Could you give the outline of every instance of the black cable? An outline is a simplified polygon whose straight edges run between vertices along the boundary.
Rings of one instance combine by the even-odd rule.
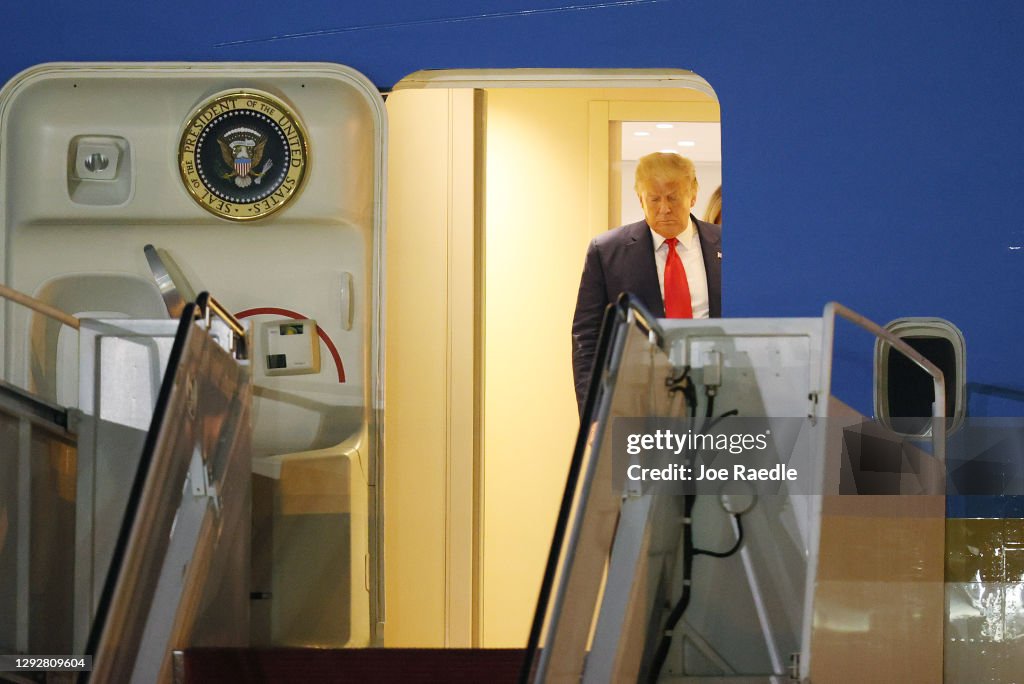
[[[685,400],[689,407],[691,418],[695,418],[696,414],[696,407],[697,399],[695,387],[689,378],[691,367],[686,364],[679,376],[666,378],[665,384],[670,394],[678,392],[682,392]]]
[[[692,523],[690,518],[696,499],[695,495],[685,495],[684,512],[683,557],[683,584],[682,595],[667,618],[665,627],[659,644],[653,656],[648,678],[649,684],[656,684],[662,668],[667,657],[672,640],[672,634],[676,625],[688,606],[690,598],[690,579],[694,555],[693,550],[692,535],[689,529]]]
[[[733,416],[738,415],[738,410],[734,409],[721,414],[717,417],[708,424],[705,429],[710,429],[716,425],[725,418]]]
[[[743,542],[744,534],[742,525],[741,514],[731,514],[736,521],[737,533],[737,538],[735,544],[729,550],[722,552],[711,551],[706,549],[694,548],[693,555],[705,555],[717,558],[726,558],[735,554],[740,548]]]
[[[705,387],[705,393],[707,400],[705,415],[705,419],[709,419],[713,416],[714,399],[717,393],[716,388],[711,386]]]
[[[666,625],[659,645],[653,657],[648,682],[652,684],[656,683],[669,651],[674,630],[689,604],[691,591],[691,580],[693,559],[699,554],[717,558],[727,558],[738,552],[742,545],[744,538],[741,514],[732,514],[736,521],[737,529],[737,539],[733,547],[726,551],[720,552],[693,547],[691,530],[692,524],[691,517],[696,498],[694,495],[688,495],[684,508],[683,571],[683,588],[682,595],[666,621]]]
[[[719,558],[729,557],[738,551],[743,541],[743,529],[739,514],[733,514],[737,521],[738,537],[733,547],[726,552],[717,552],[694,547],[692,531],[692,513],[696,500],[696,495],[687,495],[684,505],[683,564],[683,584],[682,595],[667,618],[661,639],[652,659],[648,677],[649,684],[656,684],[671,645],[673,631],[687,608],[690,600],[692,567],[695,556],[702,555]],[[705,421],[699,432],[704,433],[725,418],[738,414],[738,410],[730,410],[708,422],[712,415],[715,392],[709,388],[705,391],[709,402],[705,412]],[[695,403],[696,394],[688,380],[689,365],[678,378],[665,382],[671,391],[682,391],[689,402],[690,397],[685,391],[688,384],[694,400],[691,406],[691,417],[695,417],[696,409]],[[688,450],[684,458],[692,464],[691,455]]]
[[[688,382],[688,376],[692,366],[685,365],[678,376],[670,376],[665,379],[665,384],[669,389],[670,393],[680,390],[683,384]]]

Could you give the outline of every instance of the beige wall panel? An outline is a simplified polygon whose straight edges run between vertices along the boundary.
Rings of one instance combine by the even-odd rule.
[[[578,425],[572,382],[570,328],[585,252],[591,237],[606,228],[609,178],[608,125],[612,110],[655,120],[667,115],[667,103],[680,121],[688,118],[678,103],[689,102],[705,117],[712,99],[694,91],[663,89],[491,89],[487,90],[485,304],[483,567],[482,589],[483,647],[524,646],[531,622]]]
[[[570,365],[570,325],[585,249],[590,237],[588,222],[588,98],[583,90],[488,90],[487,122],[485,404],[485,453],[483,567],[483,646],[523,646],[526,641],[578,423]]]
[[[677,121],[716,122],[720,121],[719,103],[710,99],[706,101],[691,101],[684,104],[673,102],[644,101],[616,102],[612,103],[609,109],[610,118],[623,121]]]
[[[447,451],[446,540],[446,647],[469,647],[474,645],[474,592],[476,570],[474,552],[474,536],[476,528],[476,474],[479,456],[478,376],[476,360],[480,354],[477,330],[477,314],[478,270],[475,265],[479,239],[477,225],[475,132],[477,128],[475,96],[472,89],[449,90],[449,205],[447,226],[448,264],[448,337],[446,363],[448,369],[447,410],[448,447]]]
[[[387,101],[389,122],[388,165],[389,172],[386,256],[386,279],[385,539],[386,609],[385,646],[444,646],[445,629],[445,541],[447,424],[445,398],[449,381],[446,361],[448,340],[447,253],[448,174],[447,169],[449,99],[446,91],[418,91],[398,93]]]

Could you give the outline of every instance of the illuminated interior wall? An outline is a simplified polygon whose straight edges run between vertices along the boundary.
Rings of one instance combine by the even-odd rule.
[[[608,227],[609,206],[619,179],[609,167],[609,143],[614,120],[707,120],[718,115],[717,102],[695,91],[676,89],[488,89],[482,101],[470,88],[398,90],[389,97],[385,454],[386,641],[387,646],[523,646],[526,641],[578,425],[571,373],[570,325],[585,251],[590,238]],[[482,149],[473,147],[475,129],[486,131]]]
[[[489,90],[487,113],[487,145],[485,310],[483,604],[483,646],[524,646],[528,632],[578,424],[570,361],[570,327],[584,251],[593,231],[587,220],[587,96],[578,90]]]
[[[484,425],[482,564],[482,646],[523,646],[526,642],[578,425],[571,370],[570,328],[585,251],[592,237],[606,228],[610,176],[608,153],[609,120],[707,120],[709,110],[718,118],[717,102],[694,91],[675,89],[488,89],[486,116],[486,206],[484,298]],[[594,210],[595,197],[602,209]]]
[[[474,127],[473,90],[405,90],[388,97],[389,139],[388,218],[386,252],[386,362],[384,555],[385,559],[385,646],[464,647],[472,645],[474,478],[476,456],[475,359],[478,334],[475,321]]]

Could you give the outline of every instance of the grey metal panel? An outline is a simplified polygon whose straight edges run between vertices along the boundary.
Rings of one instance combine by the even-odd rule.
[[[74,633],[75,652],[80,652],[84,647],[109,568],[110,560],[123,519],[125,509],[179,322],[172,320],[82,319],[79,334],[79,396],[78,400],[79,454],[77,477]]]
[[[251,447],[251,389],[248,370],[217,344],[198,321],[184,323],[179,330],[149,436],[126,520],[130,526],[118,547],[104,596],[90,642],[96,649],[94,681],[109,682],[170,680],[172,651],[176,648],[214,642],[220,645],[244,645],[248,632],[249,451]]]
[[[687,557],[679,540],[718,552],[697,554],[687,581],[692,588],[685,613],[672,632],[672,642],[659,682],[734,681],[778,682],[808,677],[811,670],[811,641],[819,588],[818,555],[821,541],[823,492],[833,490],[841,466],[839,437],[848,417],[834,417],[830,389],[834,320],[843,317],[902,350],[933,377],[938,406],[942,406],[941,373],[912,349],[863,317],[833,302],[818,319],[661,320],[645,324],[652,331],[649,343],[630,323],[647,317],[642,308],[620,302],[618,308],[633,307],[628,316],[618,314],[597,389],[587,401],[599,405],[594,420],[583,425],[573,468],[580,467],[579,481],[570,480],[559,524],[568,510],[565,541],[553,549],[533,630],[543,651],[532,654],[531,681],[601,682],[646,679],[650,674],[651,649],[667,630],[665,603],[676,604],[681,593],[678,554]],[[675,369],[687,368],[694,384],[715,390],[696,400],[695,414],[718,415],[735,408],[741,416],[767,419],[774,436],[780,429],[798,444],[806,490],[756,498],[752,507],[742,514],[743,544],[726,553],[739,534],[739,520],[726,511],[720,494],[695,494],[692,512],[667,496],[625,491],[617,522],[608,523],[614,498],[609,474],[610,422],[615,416],[672,416],[659,402],[668,378],[665,351]],[[907,493],[927,493],[942,483],[913,479]],[[940,434],[933,434],[931,458],[941,464],[944,452]],[[607,585],[602,596],[596,588],[610,552]],[[588,641],[592,612],[601,604],[592,644]],[[935,479],[930,471],[920,479]]]
[[[666,579],[675,575],[684,504],[683,497],[660,497],[640,495],[638,489],[628,488],[624,494],[607,572],[606,586],[583,676],[583,682],[597,684],[604,681],[637,681],[651,656],[651,635],[657,634],[662,615],[661,607],[670,599],[670,582]],[[664,383],[658,381],[673,375],[667,354],[649,338],[650,376],[647,383],[621,390],[640,394],[647,398],[648,414],[662,416],[685,410],[685,404],[665,390]],[[629,587],[628,591],[610,590],[606,587]]]
[[[804,505],[809,497],[773,497],[760,500],[744,517],[745,545],[731,558],[697,557],[690,580],[693,588],[685,620],[680,622],[663,674],[670,677],[673,669],[704,677],[785,675],[791,653],[801,652],[805,604],[811,597],[807,568],[811,539],[817,532],[814,506]],[[820,391],[819,376],[822,319],[742,320],[658,321],[675,366],[691,366],[691,375],[699,386],[711,372],[722,378],[717,398],[718,412],[737,407],[743,416],[800,416],[816,410],[810,396]],[[621,670],[621,658],[639,659],[627,651],[645,648],[635,631],[647,629],[647,647],[660,638],[661,606],[679,599],[678,566],[674,561],[683,532],[682,496],[626,498],[615,537],[601,619],[587,663],[584,681],[632,680],[644,673],[642,669]],[[699,546],[729,545],[736,535],[729,515],[720,509],[716,496],[702,495],[696,499],[691,530]],[[652,385],[662,387],[667,365]],[[629,610],[644,616],[628,622]],[[643,505],[643,498],[662,499]]]
[[[815,400],[824,387],[822,319],[658,321],[661,338],[634,325],[632,312],[618,326],[599,391],[599,410],[589,432],[579,483],[573,493],[573,517],[559,557],[552,597],[543,624],[533,681],[579,682],[632,681],[645,676],[654,647],[661,639],[666,603],[678,600],[678,545],[683,536],[682,497],[641,495],[614,491],[611,475],[611,421],[618,416],[670,416],[664,388],[673,368],[688,366],[697,386],[720,376],[718,412],[737,407],[744,416],[824,416],[825,407]],[[791,654],[804,651],[808,603],[812,598],[813,554],[818,512],[812,496],[805,503],[781,496],[777,502],[759,504],[744,520],[767,547],[754,541],[733,557],[695,564],[690,608],[676,635],[699,647],[690,651],[686,661],[703,676],[740,675],[774,678],[786,675]],[[721,537],[721,525],[732,518],[720,511],[716,517],[717,497],[700,495],[690,534],[701,540]],[[610,560],[604,596],[598,592],[602,573]],[[810,449],[821,449],[825,441],[812,435]],[[782,540],[788,540],[792,552],[778,553]],[[600,608],[596,629],[589,644],[594,613]],[[683,658],[678,637],[674,649],[677,660]],[[642,321],[647,315],[642,310],[634,314]]]
[[[613,491],[610,419],[616,416],[644,416],[651,410],[652,362],[655,346],[629,319],[616,339],[609,373],[601,381],[608,388],[602,397],[597,420],[590,426],[592,430],[575,496],[576,507],[560,557],[559,569],[551,602],[547,609],[542,645],[534,681],[557,682],[578,682],[583,672],[587,646],[598,603],[601,581],[615,532],[622,494]]]

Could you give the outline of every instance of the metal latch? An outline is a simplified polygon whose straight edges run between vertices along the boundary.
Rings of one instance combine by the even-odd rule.
[[[203,458],[201,445],[197,443],[194,447],[192,457],[190,462],[188,478],[192,495],[197,498],[209,497],[213,506],[215,514],[219,516],[221,508],[219,496],[209,468]]]

